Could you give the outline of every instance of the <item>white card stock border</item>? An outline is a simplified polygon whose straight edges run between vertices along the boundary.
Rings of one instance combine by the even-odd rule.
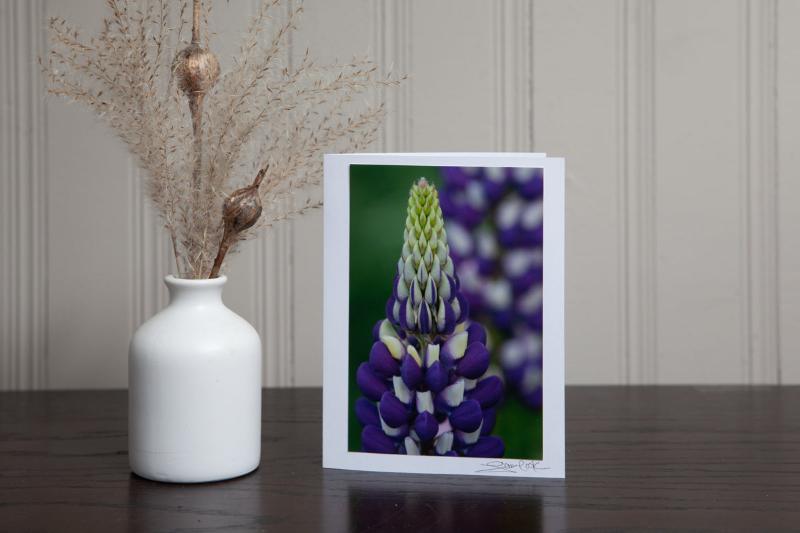
[[[564,160],[531,153],[416,153],[412,154],[330,154],[324,158],[324,379],[323,402],[323,467],[366,471],[555,478],[563,478],[565,474],[564,345],[564,303],[565,187]],[[348,376],[349,245],[349,165],[463,166],[482,167],[532,167],[544,169],[543,299],[543,458],[539,460],[512,458],[499,459],[394,455],[348,451],[348,383],[352,376]]]

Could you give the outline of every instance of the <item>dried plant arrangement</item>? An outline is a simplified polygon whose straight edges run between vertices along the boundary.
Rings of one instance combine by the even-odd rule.
[[[199,0],[176,2],[165,0],[107,0],[109,12],[98,34],[87,38],[60,17],[49,20],[50,53],[41,61],[50,93],[87,105],[117,133],[145,172],[147,195],[159,214],[170,237],[179,276],[194,279],[218,276],[226,257],[242,241],[255,235],[257,230],[320,205],[322,154],[327,151],[361,151],[373,141],[386,110],[383,102],[368,103],[365,98],[403,81],[403,77],[382,74],[371,60],[357,58],[342,64],[317,64],[307,51],[300,60],[288,58],[288,39],[302,11],[302,4],[288,9],[285,0],[263,0],[249,24],[229,70],[222,72],[217,57],[211,52],[210,7]]]

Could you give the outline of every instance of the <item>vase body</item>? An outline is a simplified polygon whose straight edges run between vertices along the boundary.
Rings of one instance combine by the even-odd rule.
[[[129,458],[131,469],[140,476],[157,481],[186,483],[216,481],[240,476],[257,468],[260,458],[261,406],[261,343],[258,334],[250,324],[225,306],[222,301],[222,290],[226,280],[224,276],[208,280],[187,280],[169,276],[165,279],[170,295],[170,304],[142,325],[132,337],[129,355]]]

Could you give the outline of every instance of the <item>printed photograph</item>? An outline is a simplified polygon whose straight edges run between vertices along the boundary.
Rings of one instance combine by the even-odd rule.
[[[350,165],[349,379],[348,450],[353,452],[542,460],[543,216],[544,177],[542,168],[470,167],[433,167],[394,165]]]

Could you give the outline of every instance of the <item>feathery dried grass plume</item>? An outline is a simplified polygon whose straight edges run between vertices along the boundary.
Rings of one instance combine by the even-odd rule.
[[[307,51],[299,61],[288,61],[288,40],[303,6],[287,9],[284,0],[263,0],[252,19],[229,69],[220,74],[219,62],[210,49],[210,8],[197,0],[174,3],[166,0],[107,0],[109,12],[98,35],[86,38],[60,17],[49,22],[50,53],[41,63],[49,82],[49,92],[86,105],[107,122],[128,147],[146,174],[146,190],[171,239],[178,272],[184,278],[217,276],[225,255],[259,229],[320,205],[322,154],[327,151],[360,151],[373,141],[385,113],[383,102],[366,103],[361,99],[380,87],[397,85],[405,78],[381,73],[372,61],[357,58],[345,64],[317,64]],[[242,213],[256,214],[254,219],[242,223]]]

